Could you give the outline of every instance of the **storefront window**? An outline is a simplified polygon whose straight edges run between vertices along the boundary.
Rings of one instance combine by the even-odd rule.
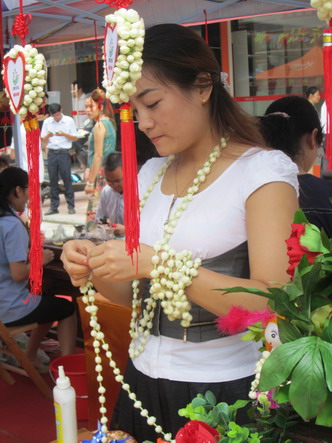
[[[262,114],[270,102],[284,95],[294,94],[303,95],[308,86],[316,86],[323,91],[324,85],[324,75],[322,45],[322,32],[325,27],[324,23],[318,20],[316,11],[300,11],[298,12],[278,14],[261,17],[253,17],[232,22],[233,57],[234,61],[234,83],[235,95],[247,110],[257,115]],[[246,52],[247,57],[243,57]]]

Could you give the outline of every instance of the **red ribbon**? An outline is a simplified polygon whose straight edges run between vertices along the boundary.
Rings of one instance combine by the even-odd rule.
[[[23,0],[19,0],[20,4],[20,12],[15,18],[14,23],[12,27],[11,34],[15,36],[16,34],[20,39],[23,47],[26,43],[25,38],[29,31],[28,26],[32,20],[32,16],[29,14],[23,14]]]
[[[205,8],[203,11],[204,12],[205,20],[205,41],[207,45],[209,44],[208,31],[207,13],[206,9]]]
[[[96,66],[95,64],[96,72],[96,81],[97,89],[99,86],[99,69],[98,62],[99,60],[98,47],[97,30],[96,21],[94,21],[94,25],[95,41],[95,48]]]
[[[102,4],[100,3],[105,3],[109,5],[111,7],[115,7],[118,9],[122,8],[126,8],[127,9],[129,5],[131,5],[133,0],[95,0],[96,2],[97,3]]]

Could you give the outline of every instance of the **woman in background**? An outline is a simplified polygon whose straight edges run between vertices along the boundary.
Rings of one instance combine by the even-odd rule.
[[[17,212],[22,212],[29,198],[28,185],[28,175],[24,170],[14,167],[8,167],[0,173],[0,320],[8,326],[15,326],[33,323],[38,323],[38,327],[31,332],[26,352],[28,357],[40,372],[48,372],[47,367],[37,360],[37,352],[40,344],[51,327],[54,321],[58,321],[57,331],[61,355],[73,354],[75,348],[76,322],[74,305],[66,299],[44,295],[34,297],[26,304],[31,294],[27,288],[30,265],[28,261],[29,237],[27,229],[19,217]],[[53,260],[54,254],[49,250],[43,250],[43,264],[45,265]]]
[[[308,172],[314,163],[323,139],[323,133],[318,114],[306,99],[296,96],[289,96],[274,101],[267,109],[264,116],[261,119],[262,132],[266,141],[267,145],[284,152],[298,165],[299,171],[298,179],[300,186],[300,191],[299,204],[306,215],[309,221],[319,227],[324,229],[328,236],[332,238],[332,182],[316,177]]]
[[[314,86],[309,86],[305,92],[305,98],[314,106],[320,102],[321,98],[320,91],[318,87]]]
[[[92,195],[88,202],[86,228],[88,231],[93,227],[100,194],[105,182],[103,166],[105,160],[108,155],[116,150],[116,130],[113,109],[108,99],[106,99],[105,92],[98,88],[92,92],[91,96],[87,98],[85,102],[87,117],[95,122],[93,129],[89,138],[88,161],[88,168],[85,173],[85,178],[87,182],[84,193]]]

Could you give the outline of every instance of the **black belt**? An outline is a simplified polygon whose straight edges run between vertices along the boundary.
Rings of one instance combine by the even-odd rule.
[[[49,148],[49,151],[55,153],[59,153],[64,151],[68,152],[70,148],[66,149],[53,149]]]

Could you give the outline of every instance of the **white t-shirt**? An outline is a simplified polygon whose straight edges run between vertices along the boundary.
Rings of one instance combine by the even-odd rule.
[[[26,131],[23,124],[21,122],[20,126],[21,148],[21,162],[20,167],[27,172],[28,172],[28,161],[27,157],[26,138]],[[44,164],[40,140],[39,141],[39,179],[41,184],[44,180]],[[10,147],[13,151],[15,149],[14,142],[14,138],[12,138],[12,142]]]
[[[124,214],[123,195],[118,192],[114,191],[108,184],[103,188],[97,210],[96,217],[96,221],[100,220],[101,218],[105,217],[110,219],[112,223],[120,224],[124,224]]]
[[[295,188],[298,194],[297,167],[282,151],[271,151],[258,148],[251,148],[231,165],[222,175],[209,186],[195,196],[179,219],[174,233],[168,244],[177,251],[189,249],[195,258],[207,259],[218,256],[247,241],[245,203],[249,196],[260,187],[271,182],[286,182]],[[172,380],[194,382],[223,382],[242,378],[252,375],[259,355],[257,343],[241,341],[241,334],[199,343],[187,342],[163,336],[150,336],[142,354],[133,360],[135,367],[145,374],[153,378],[164,378]],[[166,195],[161,192],[161,180],[150,195],[141,214],[141,242],[152,246],[163,237],[163,227],[168,214],[173,195]],[[150,160],[141,168],[139,176],[139,189],[141,198],[166,160],[165,158],[155,158]],[[178,198],[173,208],[172,213],[181,202],[183,198]]]
[[[62,118],[58,122],[54,120],[53,115],[44,120],[42,127],[41,134],[41,138],[43,138],[50,132],[54,134],[58,132],[63,132],[73,136],[77,136],[77,132],[73,118],[62,114]],[[72,141],[67,138],[68,137],[55,135],[50,137],[48,141],[47,148],[52,150],[53,149],[57,150],[60,149],[70,149],[72,145]]]

